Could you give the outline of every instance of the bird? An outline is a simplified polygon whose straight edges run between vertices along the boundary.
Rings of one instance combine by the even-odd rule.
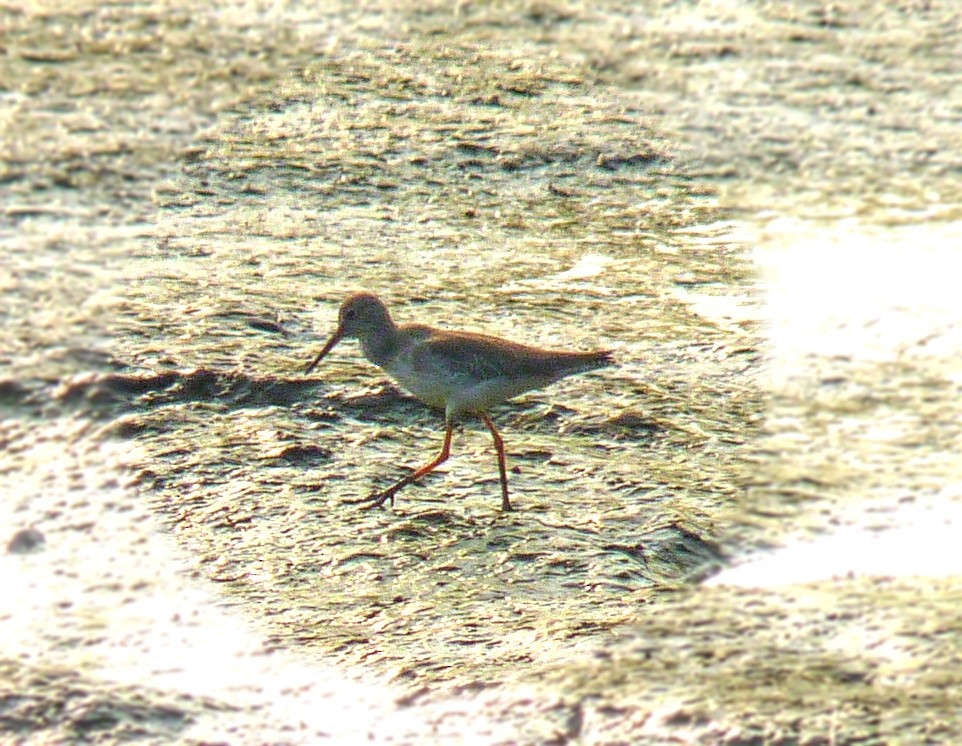
[[[304,374],[309,375],[337,344],[345,339],[356,338],[366,359],[385,372],[404,389],[429,406],[444,410],[445,430],[442,448],[436,457],[387,488],[373,494],[366,500],[370,507],[381,507],[389,499],[393,507],[397,492],[433,471],[449,458],[454,425],[467,415],[477,416],[491,433],[497,454],[502,498],[501,511],[511,511],[504,442],[488,412],[491,407],[528,391],[541,388],[568,376],[608,366],[615,362],[611,350],[569,351],[543,349],[480,333],[439,329],[419,323],[396,324],[384,302],[375,293],[355,292],[347,297],[340,306],[337,327],[319,353],[305,368]]]

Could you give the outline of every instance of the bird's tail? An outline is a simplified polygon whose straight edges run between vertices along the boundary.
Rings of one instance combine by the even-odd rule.
[[[569,375],[574,373],[585,372],[601,368],[612,365],[616,362],[614,358],[611,350],[598,350],[600,351],[582,352],[575,352],[569,353],[568,358],[564,366],[564,375]]]

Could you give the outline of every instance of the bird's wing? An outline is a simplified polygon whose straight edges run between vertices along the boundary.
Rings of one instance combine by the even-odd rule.
[[[465,332],[445,332],[427,337],[418,346],[417,354],[419,364],[444,366],[453,377],[467,379],[479,383],[510,377],[524,376],[534,379],[551,379],[553,371],[545,351],[492,336]]]

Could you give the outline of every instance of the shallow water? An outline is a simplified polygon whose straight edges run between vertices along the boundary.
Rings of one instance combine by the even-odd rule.
[[[768,579],[719,575],[714,589],[689,587],[728,557],[822,535],[835,526],[905,542],[892,528],[916,513],[949,520],[957,497],[957,307],[947,267],[959,233],[957,39],[951,10],[734,4],[695,7],[653,3],[592,12],[552,5],[463,6],[457,14],[421,6],[321,15],[287,6],[99,8],[37,6],[30,15],[6,10],[11,40],[2,128],[13,154],[4,173],[2,374],[4,526],[40,528],[47,541],[35,551],[2,557],[11,591],[3,608],[6,726],[38,742],[90,733],[264,742],[371,733],[373,740],[556,740],[800,738],[824,734],[839,700],[851,703],[831,728],[847,737],[889,738],[959,728],[941,684],[905,672],[928,665],[951,679],[952,632],[909,637],[926,609],[936,630],[959,577],[935,552],[912,571],[940,580],[877,582],[892,566],[842,560],[801,578],[763,557]],[[494,413],[507,443],[516,513],[499,514],[496,463],[486,431],[470,423],[456,435],[454,456],[439,474],[401,493],[395,509],[366,513],[349,504],[431,456],[440,443],[441,416],[396,391],[346,343],[308,380],[300,372],[333,326],[338,302],[358,286],[384,294],[399,318],[481,330],[540,345],[614,348],[620,365],[528,395]],[[846,630],[875,629],[870,642],[900,650],[880,665]],[[365,715],[337,720],[317,703],[349,701]],[[804,592],[774,584],[853,572]],[[41,716],[44,704],[70,702],[68,714]],[[770,683],[804,669],[795,689]]]

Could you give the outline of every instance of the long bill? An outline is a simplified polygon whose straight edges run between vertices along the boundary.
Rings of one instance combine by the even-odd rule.
[[[320,353],[317,356],[305,369],[304,374],[308,376],[317,365],[330,351],[339,342],[343,339],[344,333],[341,328],[338,328],[324,346]]]

